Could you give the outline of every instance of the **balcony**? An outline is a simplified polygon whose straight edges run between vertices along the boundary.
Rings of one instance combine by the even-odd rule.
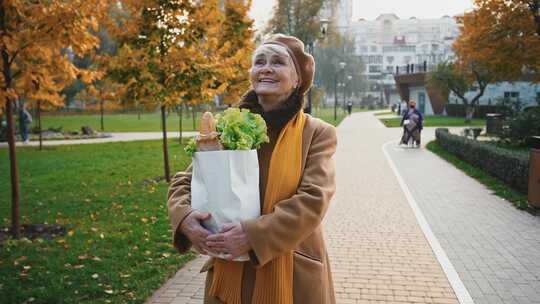
[[[422,64],[409,64],[405,66],[398,66],[396,67],[394,75],[396,76],[400,75],[417,74],[424,74],[435,70],[437,66],[435,65],[429,64],[429,66],[425,60]]]

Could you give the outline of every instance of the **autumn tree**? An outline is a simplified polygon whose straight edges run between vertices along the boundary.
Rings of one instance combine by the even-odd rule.
[[[461,33],[454,45],[454,49],[460,62],[467,64],[474,62],[478,66],[482,66],[490,72],[492,78],[496,81],[507,81],[518,80],[523,77],[524,72],[540,72],[540,24],[534,21],[540,22],[540,18],[538,10],[538,1],[524,0],[475,0],[475,9],[458,18]]]
[[[13,0],[0,2],[0,28],[1,42],[0,47],[2,66],[0,96],[0,107],[6,107],[11,178],[12,212],[12,232],[15,238],[20,238],[19,207],[19,186],[15,144],[14,123],[14,112],[18,101],[23,98],[34,101],[39,101],[53,105],[61,105],[64,99],[59,93],[66,85],[79,77],[89,82],[94,77],[93,73],[80,70],[71,63],[66,52],[68,48],[76,53],[83,54],[95,48],[100,40],[88,30],[97,28],[97,19],[102,9],[106,5],[106,1],[94,0],[50,1],[36,1]]]
[[[227,89],[223,95],[225,102],[229,104],[237,102],[242,94],[246,92],[250,85],[248,71],[251,65],[251,57],[255,47],[254,42],[254,37],[253,20],[247,15],[251,5],[251,1],[226,0],[224,4],[224,18],[222,26],[222,35],[220,38],[220,47],[225,48],[220,55],[225,60],[224,65],[232,69],[229,74],[223,75],[227,83]]]
[[[228,84],[224,75],[229,75],[234,71],[234,67],[223,64],[224,55],[231,48],[231,44],[224,44],[220,47],[219,39],[222,30],[223,16],[217,0],[196,2],[192,1],[161,1],[156,0],[136,1],[122,1],[125,18],[119,18],[111,32],[115,33],[119,46],[118,54],[110,64],[110,75],[117,81],[125,85],[127,95],[149,108],[159,107],[161,111],[163,138],[164,170],[166,180],[170,181],[166,125],[166,110],[181,103],[194,105],[211,101],[217,94],[223,93]]]
[[[443,96],[449,96],[450,92],[454,93],[462,102],[466,109],[466,114],[465,121],[470,122],[474,115],[476,105],[484,94],[486,87],[492,80],[490,73],[480,66],[475,66],[473,62],[468,66],[459,66],[459,63],[444,62],[438,65],[435,71],[431,72],[427,75],[427,84],[442,91]],[[475,91],[475,94],[470,100],[466,94],[471,91]]]
[[[317,38],[320,31],[320,20],[319,16],[322,10],[325,6],[329,7],[336,4],[336,0],[278,0],[274,8],[274,12],[272,17],[269,21],[267,29],[264,31],[267,33],[281,33],[294,36],[300,39],[306,44],[312,42]]]

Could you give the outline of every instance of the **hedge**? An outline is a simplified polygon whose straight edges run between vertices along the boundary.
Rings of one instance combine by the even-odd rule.
[[[474,118],[485,118],[487,113],[504,113],[508,110],[506,106],[494,105],[476,105],[475,108]],[[446,104],[445,109],[448,116],[465,117],[466,112],[464,104]]]
[[[493,176],[501,180],[523,194],[527,194],[528,183],[529,158],[526,154],[501,148],[489,143],[474,140],[449,133],[448,129],[439,127],[436,131],[436,138],[437,142],[442,148],[469,163],[484,170]]]

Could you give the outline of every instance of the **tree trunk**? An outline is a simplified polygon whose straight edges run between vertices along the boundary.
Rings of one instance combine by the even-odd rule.
[[[138,120],[141,120],[141,115],[142,109],[139,105],[138,110],[138,114],[137,112],[138,116]]]
[[[192,108],[192,121],[193,131],[197,130],[196,129],[195,117],[196,117],[195,113],[196,109],[195,111],[195,105],[193,105]]]
[[[102,99],[100,102],[100,107],[101,123],[101,130],[103,133],[104,129],[104,103]]]
[[[167,140],[166,119],[166,111],[165,106],[161,106],[161,111],[163,139],[163,144],[164,164],[164,168],[165,178],[167,182],[170,182],[170,171],[169,167],[168,150]]]
[[[183,122],[183,105],[180,105],[179,110],[178,108],[179,124],[179,143],[182,144],[182,140]]]
[[[42,148],[42,129],[41,112],[40,101],[37,101],[37,115],[38,123],[39,141],[39,149],[41,152]]]
[[[466,123],[470,123],[472,120],[474,116],[475,111],[475,107],[472,105],[467,105],[466,108],[466,112],[465,121]]]
[[[16,158],[15,135],[15,131],[13,113],[13,105],[11,100],[8,97],[6,101],[7,131],[7,138],[9,149],[11,176],[12,212],[12,234],[15,239],[19,239],[20,237],[19,207],[19,194],[18,171]]]

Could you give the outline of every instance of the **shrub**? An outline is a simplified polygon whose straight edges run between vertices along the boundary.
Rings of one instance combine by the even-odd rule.
[[[475,108],[474,118],[485,118],[487,113],[506,113],[508,107],[499,105],[477,105]],[[448,116],[465,117],[465,106],[462,104],[446,104],[445,109]]]
[[[501,135],[501,140],[506,143],[516,146],[526,146],[526,142],[528,138],[532,136],[536,136],[540,135],[540,108],[534,107],[518,113],[515,115],[507,119],[506,122],[507,127],[503,131]]]
[[[441,147],[465,161],[484,170],[493,176],[498,178],[517,190],[525,194],[527,193],[528,183],[528,177],[529,159],[528,155],[518,151],[514,151],[502,148],[489,143],[476,141],[460,136],[449,133],[448,129],[440,128],[436,130],[436,136],[437,142]]]

